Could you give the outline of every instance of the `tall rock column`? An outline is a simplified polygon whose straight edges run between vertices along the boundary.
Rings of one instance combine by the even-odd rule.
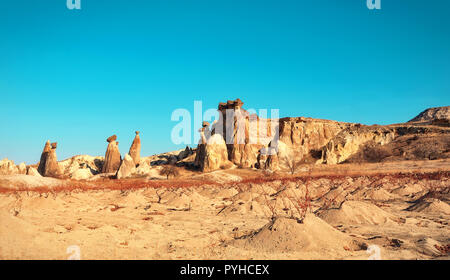
[[[139,133],[139,131],[135,131],[136,135],[133,141],[129,151],[129,154],[133,160],[135,166],[138,166],[140,162],[140,155],[141,143]]]
[[[40,173],[43,177],[45,173],[45,168],[46,162],[48,155],[51,150],[51,145],[49,140],[46,141],[43,151],[41,155],[39,164],[38,169],[39,175]]]
[[[56,177],[61,175],[62,173],[57,161],[56,151],[57,145],[56,141],[55,143],[51,143],[51,148],[47,155],[45,162],[44,175],[42,176],[49,177]]]
[[[118,146],[118,142],[116,141],[117,137],[116,135],[115,135],[108,137],[107,142],[109,143],[105,154],[105,160],[102,169],[102,173],[116,173],[118,170],[120,166],[121,162],[121,157]]]

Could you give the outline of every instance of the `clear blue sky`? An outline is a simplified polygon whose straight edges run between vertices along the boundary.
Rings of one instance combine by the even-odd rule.
[[[193,109],[193,100],[202,100],[206,108],[216,107],[218,102],[240,97],[248,108],[279,108],[281,116],[304,116],[370,124],[385,124],[407,121],[427,107],[450,105],[450,0],[382,0],[382,9],[377,11],[366,9],[366,0],[156,0],[134,1],[81,0],[82,10],[67,10],[65,0],[0,0],[0,158],[8,157],[16,162],[37,163],[46,139],[58,142],[58,160],[78,154],[104,155],[109,135],[117,134],[121,153],[127,153],[136,129],[141,131],[143,156],[176,149],[169,136],[175,123],[170,120],[172,111],[177,108]]]

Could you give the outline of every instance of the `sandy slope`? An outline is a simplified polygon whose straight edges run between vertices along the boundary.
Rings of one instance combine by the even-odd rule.
[[[382,259],[411,259],[448,258],[448,253],[441,249],[450,243],[449,215],[448,211],[450,180],[439,164],[441,173],[433,175],[425,174],[421,177],[416,174],[404,175],[360,175],[322,176],[307,180],[300,178],[286,177],[289,179],[264,177],[260,172],[256,180],[248,177],[256,171],[244,170],[220,171],[211,175],[221,184],[174,187],[146,187],[135,189],[112,190],[108,189],[35,192],[13,189],[9,178],[9,189],[0,194],[0,259],[68,259],[67,248],[72,245],[79,245],[82,259],[368,259],[366,248],[371,245],[380,246]],[[311,207],[304,218],[297,205],[303,201],[307,192],[311,198]],[[125,186],[127,181],[114,181]],[[21,177],[20,182],[28,180]],[[176,185],[177,179],[171,182]]]

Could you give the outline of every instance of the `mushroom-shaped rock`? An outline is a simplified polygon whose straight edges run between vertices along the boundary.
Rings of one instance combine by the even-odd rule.
[[[141,139],[140,141],[139,131],[135,131],[136,135],[133,141],[129,151],[129,155],[130,155],[134,162],[135,166],[139,165],[140,161]]]
[[[126,154],[121,164],[120,165],[119,170],[118,170],[116,175],[117,179],[126,178],[130,176],[137,171],[136,170],[135,164],[132,158],[129,154]]]
[[[102,173],[116,173],[119,168],[121,161],[121,157],[120,152],[118,146],[118,142],[116,141],[117,137],[115,134],[107,139],[108,145],[105,155],[105,160],[102,169]]]

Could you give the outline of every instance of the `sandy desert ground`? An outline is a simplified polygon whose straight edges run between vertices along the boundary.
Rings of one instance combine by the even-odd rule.
[[[70,246],[79,246],[81,259],[324,259],[367,259],[377,253],[367,247],[378,246],[380,259],[449,259],[450,235],[449,217],[450,160],[409,161],[386,163],[313,167],[307,165],[297,174],[268,174],[259,170],[243,169],[220,170],[205,174],[184,172],[179,178],[166,180],[128,179],[119,180],[81,181],[62,180],[24,175],[0,176],[0,259],[67,259],[74,256]]]

